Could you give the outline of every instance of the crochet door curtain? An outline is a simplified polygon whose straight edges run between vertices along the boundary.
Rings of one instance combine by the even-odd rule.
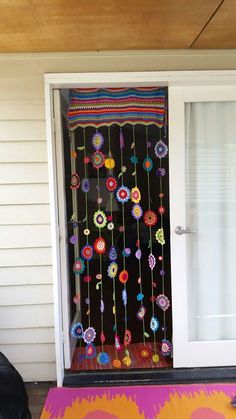
[[[165,113],[166,97],[165,90],[158,88],[141,88],[131,89],[118,88],[114,89],[71,89],[69,95],[70,101],[68,113],[68,125],[71,132],[78,127],[82,127],[93,126],[97,128],[104,125],[109,126],[115,123],[121,126],[127,123],[134,125],[137,124],[143,124],[148,125],[153,124],[159,127],[163,127]]]
[[[137,364],[137,358],[150,361],[153,366],[161,366],[161,357],[168,357],[172,354],[171,333],[169,246],[168,166],[167,89],[160,88],[138,89],[74,89],[70,91],[70,104],[68,112],[68,126],[70,134],[70,183],[66,181],[71,191],[71,205],[68,209],[69,226],[68,235],[71,250],[74,245],[73,272],[76,285],[73,303],[78,306],[77,319],[71,330],[72,335],[78,339],[83,361],[94,359],[98,367],[102,365],[110,368],[133,367]],[[137,357],[132,355],[132,344],[141,343]],[[113,352],[105,348],[108,344],[113,347]],[[69,155],[64,157],[69,160]]]

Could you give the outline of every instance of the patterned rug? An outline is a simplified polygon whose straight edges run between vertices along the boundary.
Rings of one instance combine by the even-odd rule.
[[[110,419],[231,419],[236,418],[236,408],[232,406],[230,402],[236,394],[236,384],[197,384],[195,385],[142,386],[94,388],[54,388],[49,391],[41,417],[41,419]]]

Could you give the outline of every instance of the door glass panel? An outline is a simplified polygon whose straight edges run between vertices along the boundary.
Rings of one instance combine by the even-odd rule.
[[[206,102],[202,103],[186,103],[186,227],[193,232],[186,233],[187,255],[188,309],[189,341],[203,341],[230,340],[236,338],[236,250],[236,150],[236,102]]]

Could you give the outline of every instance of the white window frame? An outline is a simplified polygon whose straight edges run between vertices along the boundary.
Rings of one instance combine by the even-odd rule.
[[[66,89],[78,87],[82,88],[135,87],[167,86],[169,89],[169,140],[170,144],[175,138],[176,118],[178,124],[184,121],[178,121],[178,115],[172,115],[172,103],[175,99],[176,95],[171,96],[172,86],[175,90],[179,86],[196,86],[221,85],[223,90],[225,85],[236,85],[236,70],[214,71],[207,71],[162,71],[140,72],[120,72],[98,73],[69,73],[45,74],[44,78],[45,92],[46,127],[48,154],[49,185],[51,220],[52,252],[53,274],[54,305],[55,339],[57,382],[58,386],[62,386],[64,374],[64,364],[62,326],[61,283],[60,251],[59,242],[58,209],[57,194],[56,169],[55,165],[56,159],[54,133],[54,118],[52,94],[53,89]],[[170,154],[169,158],[172,159],[170,145]],[[172,123],[173,117],[175,118],[175,123]],[[183,89],[179,89],[180,94]],[[172,207],[170,211],[172,215]],[[172,192],[170,189],[170,196]]]

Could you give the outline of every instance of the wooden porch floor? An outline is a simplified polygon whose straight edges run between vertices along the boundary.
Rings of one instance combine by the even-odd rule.
[[[29,400],[29,405],[30,411],[32,415],[32,419],[39,419],[41,414],[48,391],[51,387],[55,387],[56,386],[56,382],[39,382],[37,383],[26,383],[25,385]]]

